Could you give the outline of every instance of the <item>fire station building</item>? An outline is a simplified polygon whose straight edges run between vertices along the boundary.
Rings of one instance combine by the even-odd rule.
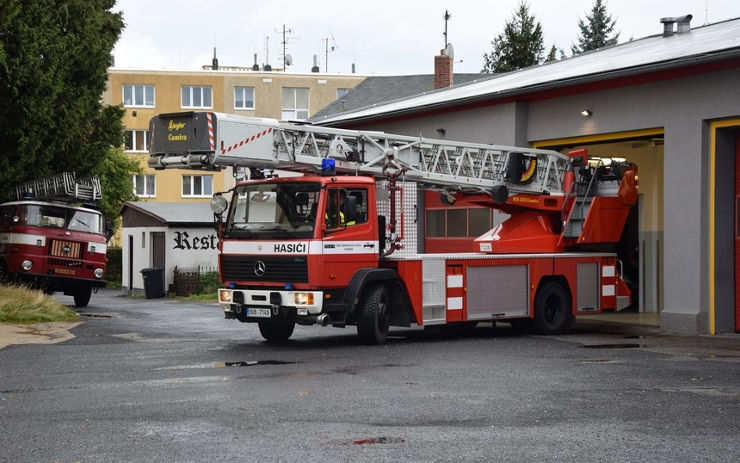
[[[624,273],[638,289],[634,295],[640,312],[660,312],[660,324],[664,331],[694,334],[740,332],[740,19],[691,28],[689,16],[656,20],[656,32],[662,33],[554,62],[383,103],[315,118],[313,122],[324,126],[369,130],[453,140],[554,149],[563,152],[584,148],[593,156],[628,159],[639,166],[640,198],[616,251],[624,266]],[[424,244],[430,249],[437,237],[471,236],[483,218],[472,209],[456,210],[460,205],[444,206],[427,196]],[[437,68],[437,72],[450,72],[452,65]],[[451,60],[442,53],[435,61]],[[487,219],[491,225],[497,219],[492,213]]]

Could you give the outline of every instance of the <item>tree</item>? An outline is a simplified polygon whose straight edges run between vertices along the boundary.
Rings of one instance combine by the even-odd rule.
[[[499,34],[491,43],[494,49],[489,53],[484,53],[484,65],[481,72],[488,73],[494,73],[507,72],[542,63],[544,48],[542,26],[529,11],[529,6],[522,1],[513,14],[511,20],[506,22],[503,33]]]
[[[546,63],[557,60],[562,59],[566,57],[565,51],[562,49],[557,47],[553,44],[550,49],[546,58],[544,62]],[[560,54],[560,58],[558,58],[558,53]]]
[[[39,0],[31,2],[20,0],[3,0],[3,13],[0,17],[0,156],[0,184],[5,185],[73,169],[80,178],[97,173],[104,176],[103,193],[111,192],[107,184],[126,178],[130,187],[130,163],[115,150],[123,143],[122,108],[101,105],[101,97],[106,87],[107,69],[111,62],[111,52],[124,26],[121,13],[111,12],[116,0]],[[108,218],[116,217],[119,211],[108,210]],[[106,199],[115,203],[115,197]]]
[[[612,19],[611,15],[607,14],[606,5],[600,0],[595,0],[591,13],[586,15],[586,20],[578,18],[578,25],[580,32],[577,45],[572,45],[571,50],[573,55],[579,54],[587,51],[614,45],[618,42],[619,33],[616,33],[610,37],[616,25],[616,19]]]

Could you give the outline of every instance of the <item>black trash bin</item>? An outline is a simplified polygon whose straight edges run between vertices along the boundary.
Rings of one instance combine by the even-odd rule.
[[[163,268],[146,268],[141,270],[144,283],[144,294],[147,299],[160,298],[165,297],[164,288],[164,284],[163,280],[164,270]]]

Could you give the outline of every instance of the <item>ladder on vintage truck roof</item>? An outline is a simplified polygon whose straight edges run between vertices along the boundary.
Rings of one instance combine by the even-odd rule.
[[[77,180],[75,172],[64,172],[59,174],[37,179],[29,180],[18,184],[11,187],[10,196],[12,200],[19,200],[23,199],[54,200],[67,202],[84,201],[95,201],[100,200],[102,196],[100,183],[97,176]]]
[[[403,179],[466,192],[491,192],[492,188],[504,185],[511,193],[562,194],[564,175],[570,164],[570,158],[556,151],[451,141],[389,134],[381,132],[348,130],[278,122],[274,119],[255,118],[211,112],[188,112],[154,116],[150,123],[151,144],[148,165],[156,169],[174,168],[217,169],[228,166],[318,173],[325,158],[334,159],[337,172],[383,177],[396,174]]]

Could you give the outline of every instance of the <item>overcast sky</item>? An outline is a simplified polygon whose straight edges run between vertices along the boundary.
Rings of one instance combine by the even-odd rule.
[[[491,40],[500,33],[518,4],[517,0],[466,1],[406,0],[335,1],[331,0],[294,1],[280,0],[180,0],[176,2],[161,0],[119,0],[113,11],[122,11],[126,27],[114,51],[116,67],[136,69],[198,69],[205,64],[210,64],[215,44],[220,66],[252,66],[255,52],[261,65],[266,62],[265,38],[269,38],[269,65],[282,68],[282,26],[289,28],[287,52],[294,60],[289,72],[309,72],[313,64],[313,55],[318,55],[321,72],[325,71],[325,47],[323,39],[329,39],[328,68],[329,73],[349,74],[354,62],[358,74],[428,74],[433,72],[433,58],[444,46],[444,12],[449,9],[448,39],[455,49],[455,72],[479,72],[483,64],[483,53],[491,51]],[[733,18],[740,17],[740,0],[611,0],[607,2],[608,11],[616,20],[621,42],[663,32],[660,17],[693,14],[692,27]],[[547,52],[552,44],[569,52],[578,35],[577,20],[591,10],[594,0],[529,0],[530,10],[543,27]]]

